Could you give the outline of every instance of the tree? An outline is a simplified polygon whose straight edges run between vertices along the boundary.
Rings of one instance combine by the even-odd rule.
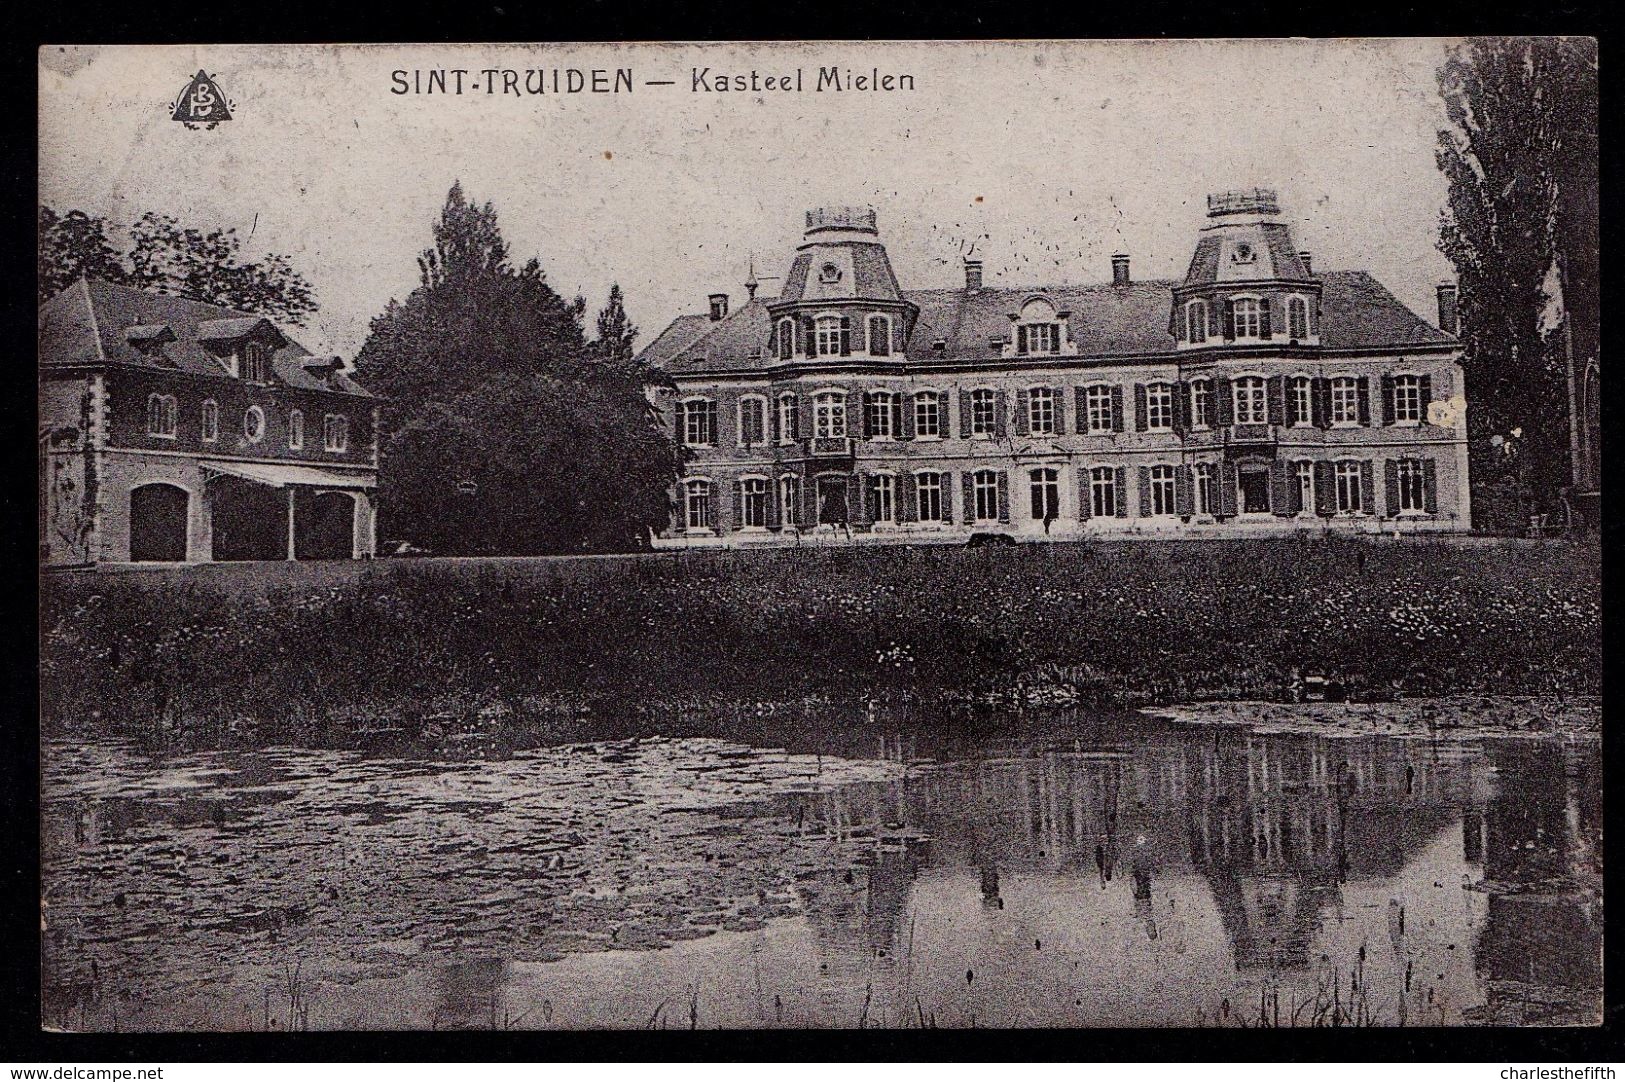
[[[1439,247],[1455,266],[1460,286],[1460,317],[1470,421],[1469,436],[1475,481],[1513,483],[1539,503],[1549,503],[1568,478],[1567,368],[1547,314],[1560,251],[1583,253],[1587,198],[1595,207],[1595,144],[1575,137],[1576,118],[1596,117],[1595,46],[1589,42],[1552,39],[1475,40],[1450,52],[1437,77],[1450,125],[1438,133],[1437,163],[1449,182],[1449,203],[1441,218]],[[1595,213],[1589,217],[1594,268]],[[1503,449],[1516,443],[1520,453],[1508,456]]]
[[[630,322],[624,309],[622,292],[617,282],[612,284],[605,306],[600,310],[596,321],[597,335],[594,345],[595,355],[603,361],[623,366],[631,364],[634,356],[634,344],[639,329]]]
[[[61,216],[48,207],[40,207],[39,280],[41,302],[82,275],[191,298],[300,325],[317,307],[313,288],[284,255],[272,253],[257,262],[243,261],[235,229],[205,231],[181,225],[175,218],[148,212],[128,230],[128,254],[116,250],[109,239],[107,221],[74,209]]]
[[[675,448],[651,418],[641,381],[628,365],[603,365],[583,332],[584,302],[566,301],[551,288],[536,258],[515,269],[493,205],[470,203],[459,184],[452,187],[432,233],[433,244],[419,256],[420,285],[403,301],[393,301],[374,321],[356,361],[358,379],[385,397],[380,502],[385,532],[418,541],[439,552],[469,554],[625,550],[667,519],[667,490],[677,466]]]
[[[74,209],[61,216],[49,207],[41,206],[38,213],[38,243],[37,266],[38,301],[42,303],[82,276],[117,282],[128,281],[128,273],[108,237],[106,220]]]

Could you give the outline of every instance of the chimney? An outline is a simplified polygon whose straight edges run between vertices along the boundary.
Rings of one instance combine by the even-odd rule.
[[[1111,258],[1112,266],[1112,278],[1114,286],[1126,286],[1130,284],[1130,258],[1128,254],[1119,252],[1113,254]]]
[[[983,288],[983,261],[966,259],[964,263],[965,279],[965,287],[967,291],[978,291]]]
[[[1440,329],[1453,336],[1459,335],[1458,304],[1458,286],[1452,282],[1442,282],[1437,286],[1438,324]]]
[[[709,295],[710,321],[719,321],[727,317],[729,300],[727,293],[718,293]]]
[[[1312,261],[1311,251],[1301,251],[1297,253],[1307,275],[1313,276]]]

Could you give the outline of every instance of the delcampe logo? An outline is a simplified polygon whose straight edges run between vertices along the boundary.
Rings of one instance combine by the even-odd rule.
[[[236,104],[228,101],[213,78],[201,68],[172,105],[172,119],[193,130],[213,130],[219,122],[232,120],[231,108]]]

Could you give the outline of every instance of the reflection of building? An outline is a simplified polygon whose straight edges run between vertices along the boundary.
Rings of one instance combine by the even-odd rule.
[[[53,565],[228,559],[347,558],[370,556],[374,549],[374,491],[377,469],[374,400],[350,379],[337,358],[314,357],[266,318],[189,300],[81,278],[42,306],[39,314],[41,561]]]
[[[860,535],[878,540],[962,537],[973,529],[1049,536],[1219,526],[1231,531],[1466,529],[1469,521],[1460,342],[1416,316],[1364,271],[1315,273],[1306,253],[1297,251],[1273,191],[1215,194],[1186,275],[1179,281],[1134,282],[1126,256],[1115,257],[1109,285],[985,285],[980,262],[967,262],[963,288],[904,291],[895,276],[872,208],[823,208],[808,212],[804,236],[775,299],[756,298],[732,313],[725,293],[711,296],[710,313],[675,320],[640,356],[675,382],[649,390],[689,455],[677,492],[678,517],[656,544],[747,544]]]

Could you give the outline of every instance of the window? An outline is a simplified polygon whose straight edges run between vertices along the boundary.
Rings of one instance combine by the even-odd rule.
[[[1028,396],[1028,426],[1031,433],[1037,435],[1047,435],[1054,434],[1056,430],[1055,417],[1055,392],[1049,388],[1032,388]]]
[[[1300,341],[1308,338],[1308,305],[1305,298],[1297,296],[1288,298],[1287,307],[1289,338]]]
[[[1088,431],[1092,434],[1112,432],[1114,427],[1113,406],[1113,398],[1110,387],[1101,385],[1087,387],[1085,395]]]
[[[914,401],[916,438],[940,438],[942,434],[942,405],[940,396],[935,392],[927,391],[916,394]]]
[[[1091,469],[1090,476],[1091,512],[1093,517],[1099,518],[1116,516],[1117,510],[1116,470],[1112,467],[1103,466]]]
[[[713,401],[706,399],[691,399],[680,404],[680,428],[683,443],[690,447],[711,446],[715,443],[716,423],[716,406]]]
[[[884,316],[876,315],[867,319],[869,354],[876,356],[886,356],[890,355],[891,320]]]
[[[870,477],[871,499],[875,522],[891,523],[896,521],[895,504],[896,478],[889,474],[875,474]]]
[[[1208,306],[1204,301],[1191,301],[1186,307],[1187,317],[1188,342],[1201,343],[1206,341],[1208,336],[1208,328],[1207,324]]]
[[[324,447],[326,451],[342,453],[347,450],[348,436],[348,421],[344,415],[327,415],[324,419]]]
[[[1206,428],[1210,424],[1209,409],[1211,394],[1211,383],[1204,378],[1190,382],[1191,408],[1191,424],[1193,428]]]
[[[837,317],[823,317],[816,321],[815,328],[817,356],[841,355],[842,320]]]
[[[1334,469],[1336,505],[1336,510],[1341,513],[1356,513],[1363,510],[1361,498],[1361,471],[1359,462],[1337,462]]]
[[[918,520],[922,522],[935,522],[944,520],[943,507],[944,493],[940,475],[935,473],[922,473],[917,476],[915,486]]]
[[[161,438],[174,439],[177,433],[178,413],[176,396],[155,394],[149,394],[147,402],[147,430],[149,435]]]
[[[685,483],[685,523],[687,528],[693,530],[701,530],[710,528],[712,523],[711,486],[709,480],[695,479]]]
[[[788,317],[778,322],[777,356],[781,360],[787,360],[792,357],[794,349],[794,321]]]
[[[995,521],[998,517],[998,494],[997,473],[992,470],[978,470],[973,476],[974,518],[978,521]]]
[[[262,439],[265,433],[265,422],[263,410],[258,406],[251,406],[245,411],[243,423],[243,436],[249,443],[257,443]]]
[[[1290,382],[1288,402],[1289,417],[1288,422],[1295,425],[1308,425],[1312,423],[1313,415],[1313,386],[1311,378],[1306,376],[1292,377]]]
[[[799,412],[797,408],[796,396],[792,391],[779,395],[777,402],[779,443],[784,444],[789,443],[799,438]]]
[[[971,436],[994,436],[996,429],[996,396],[993,390],[984,388],[972,391],[970,397],[971,411],[970,430]]]
[[[797,520],[800,503],[800,495],[799,478],[793,475],[784,475],[779,480],[779,499],[783,521],[788,524]]]
[[[746,478],[741,481],[741,495],[740,524],[742,528],[765,528],[767,524],[768,482],[762,478]]]
[[[244,344],[243,351],[243,378],[252,382],[269,382],[269,351],[263,342],[251,341]]]
[[[747,447],[764,444],[766,440],[766,400],[755,396],[747,396],[740,399],[738,405],[738,438],[741,445]]]
[[[846,419],[846,396],[839,392],[825,392],[817,395],[814,400],[814,436],[820,438],[843,437],[847,434]]]
[[[1175,471],[1173,465],[1157,465],[1149,468],[1148,474],[1150,489],[1150,511],[1153,516],[1168,516],[1176,514],[1175,481]]]
[[[1354,377],[1340,377],[1331,380],[1331,421],[1335,424],[1357,424],[1359,420],[1359,383]]]
[[[1147,429],[1154,431],[1162,431],[1171,430],[1173,426],[1173,397],[1174,391],[1172,385],[1158,382],[1146,385]]]
[[[1252,298],[1239,298],[1233,302],[1234,334],[1236,338],[1260,338],[1262,321],[1260,301]]]
[[[1266,382],[1263,378],[1254,376],[1238,378],[1234,383],[1234,424],[1267,424],[1267,405]]]
[[[1400,459],[1396,464],[1396,474],[1398,485],[1398,511],[1403,512],[1426,512],[1425,492],[1425,470],[1423,461],[1419,459]]]
[[[1030,323],[1017,325],[1017,352],[1021,354],[1052,354],[1057,352],[1059,339],[1058,323]]]
[[[289,411],[288,424],[288,448],[295,450],[302,449],[304,442],[304,417],[302,411],[298,409],[293,409]]]
[[[1306,460],[1295,462],[1293,469],[1298,491],[1298,504],[1301,511],[1313,512],[1316,506],[1315,495],[1315,484],[1313,462]]]
[[[1401,375],[1394,378],[1394,422],[1399,423],[1409,422],[1418,423],[1423,421],[1421,383],[1420,378],[1414,375]]]
[[[202,406],[201,423],[202,441],[211,443],[217,441],[219,428],[219,412],[217,403],[212,398],[204,402]]]
[[[1032,469],[1029,474],[1031,497],[1031,514],[1034,521],[1049,523],[1060,517],[1059,496],[1059,477],[1057,468],[1046,468]]]
[[[1214,466],[1208,463],[1198,463],[1193,468],[1194,491],[1193,496],[1195,513],[1202,515],[1216,514]]]
[[[880,391],[871,393],[868,397],[865,409],[865,432],[869,439],[890,440],[897,434],[893,431],[894,395],[890,392]]]

